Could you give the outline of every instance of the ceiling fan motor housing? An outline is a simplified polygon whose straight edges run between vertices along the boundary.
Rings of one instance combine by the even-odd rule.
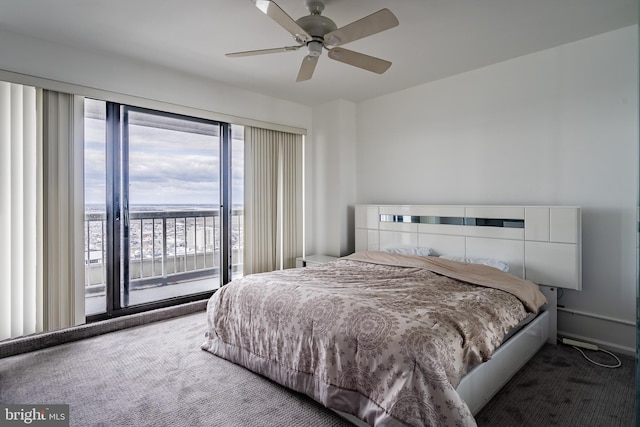
[[[324,35],[337,29],[337,25],[330,19],[324,16],[320,15],[311,15],[303,16],[295,22],[313,38],[323,39]]]

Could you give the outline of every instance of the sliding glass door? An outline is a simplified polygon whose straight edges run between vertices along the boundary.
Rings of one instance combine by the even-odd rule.
[[[87,263],[90,280],[97,282],[104,279],[104,287],[87,284],[87,315],[114,314],[141,310],[206,296],[241,272],[242,203],[234,203],[242,200],[242,175],[237,166],[243,167],[242,129],[234,129],[235,139],[230,124],[88,99],[86,122],[97,129],[86,129],[85,166],[94,166],[104,178],[104,183],[86,167],[87,231]],[[99,200],[102,191],[104,203],[90,203]],[[103,144],[95,142],[104,134]]]
[[[122,285],[120,302],[122,307],[213,290],[220,286],[220,232],[220,217],[218,209],[220,205],[220,138],[224,126],[215,123],[127,107],[123,108],[121,208]]]

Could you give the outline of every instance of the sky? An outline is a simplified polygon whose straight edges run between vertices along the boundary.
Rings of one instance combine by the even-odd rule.
[[[219,140],[217,136],[135,125],[131,125],[129,136],[130,206],[154,204],[206,205],[219,206]],[[106,183],[104,102],[100,101],[87,100],[87,107],[94,111],[98,108],[102,111],[85,117],[85,204],[104,204]],[[243,174],[244,165],[242,139],[233,139],[232,144],[232,205],[242,204]]]

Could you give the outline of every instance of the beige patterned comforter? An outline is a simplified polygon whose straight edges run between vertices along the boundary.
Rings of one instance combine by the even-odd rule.
[[[455,390],[462,376],[472,367],[487,360],[509,330],[527,316],[527,312],[535,312],[546,301],[536,285],[490,267],[464,264],[432,257],[417,257],[376,252],[356,253],[332,263],[311,267],[250,275],[232,282],[215,293],[208,303],[208,336],[202,348],[313,398],[328,407],[350,413],[375,426],[474,426],[476,420]],[[486,286],[471,285],[482,281],[487,282]]]

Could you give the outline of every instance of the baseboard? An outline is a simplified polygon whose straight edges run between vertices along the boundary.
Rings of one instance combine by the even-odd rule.
[[[562,336],[578,340],[595,344],[612,352],[626,355],[636,357],[636,328],[634,323],[624,320],[608,318],[595,314],[570,310],[563,310],[559,307],[558,312],[558,336]]]
[[[50,332],[39,333],[7,340],[0,341],[0,358],[8,357],[83,339],[123,329],[139,326],[150,323],[206,310],[207,300],[197,301],[115,318],[81,325]]]

